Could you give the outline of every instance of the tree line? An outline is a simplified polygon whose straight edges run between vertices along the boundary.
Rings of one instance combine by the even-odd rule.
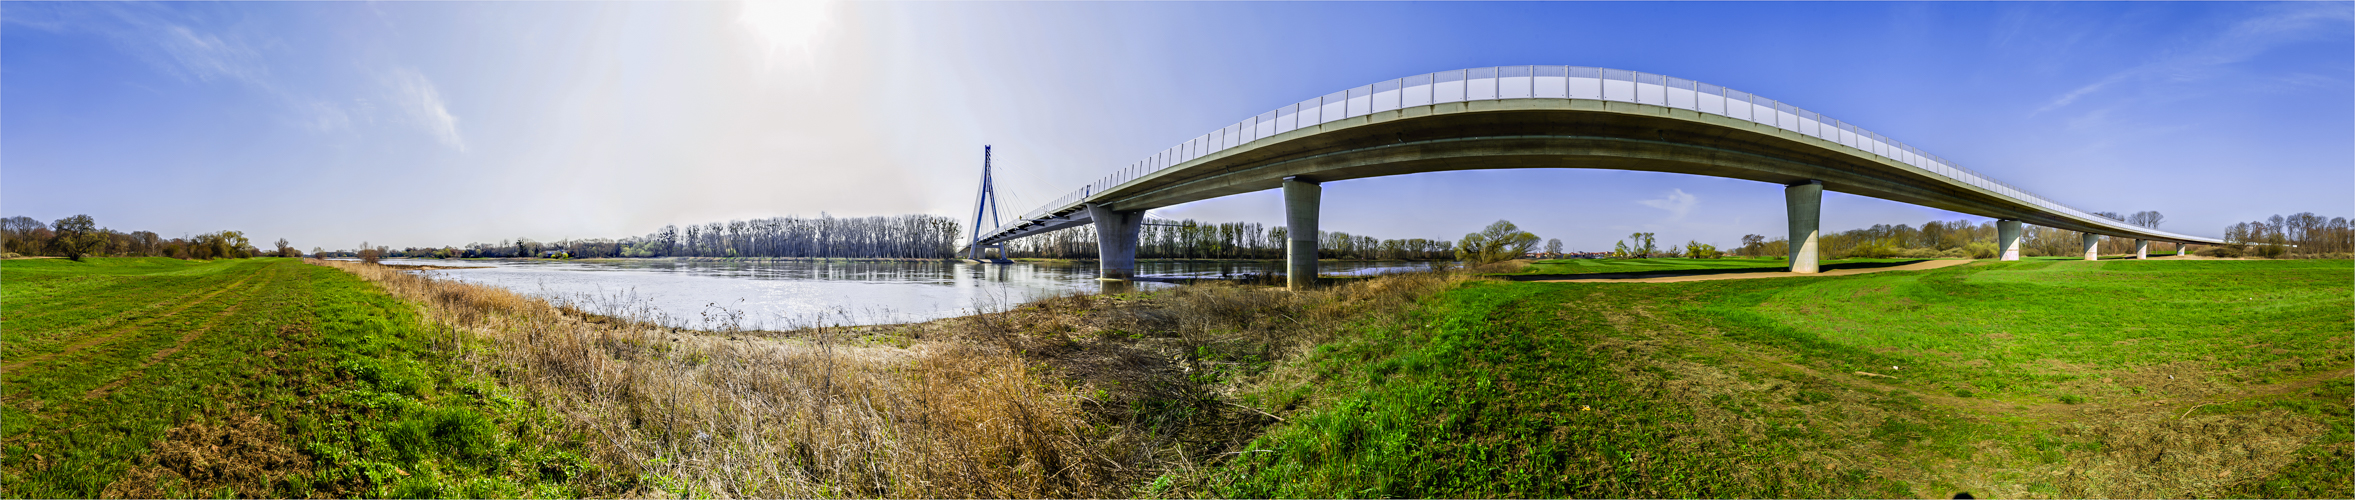
[[[412,247],[387,252],[391,257],[486,258],[585,258],[728,257],[945,259],[955,257],[955,248],[962,240],[957,221],[949,217],[919,214],[838,218],[823,213],[816,218],[778,217],[685,225],[667,225],[647,235],[617,239],[568,239],[544,242],[525,237],[491,243],[471,243],[461,247]],[[353,251],[339,251],[326,254],[350,256]]]
[[[1819,234],[1819,251],[1825,259],[1860,258],[1995,258],[1999,250],[1997,221],[1954,220],[1926,222],[1919,227],[1903,224],[1877,224],[1871,227]],[[2077,256],[2083,253],[2082,232],[2023,224],[2021,251],[2023,256]],[[1742,237],[1742,244],[1732,253],[1749,257],[1779,257],[1788,255],[1789,245],[1787,238],[1750,234]],[[2125,216],[2104,212],[2095,215],[2155,229],[2165,220],[2159,212],[2147,211]],[[2105,238],[2097,246],[2102,254],[2124,254],[2133,252],[2133,240],[2126,238]],[[2173,252],[2174,244],[2154,242],[2151,251],[2155,253]]]
[[[955,259],[967,236],[955,218],[922,214],[844,218],[822,214],[816,218],[783,217],[664,227],[646,235],[616,239],[570,239],[546,242],[523,238],[455,247],[388,249],[374,246],[377,255],[395,257],[548,257],[571,258],[654,257],[741,257]],[[1885,224],[1820,235],[1819,243],[1823,258],[1993,258],[1998,249],[1996,221],[1930,221],[1921,225]],[[1247,222],[1218,223],[1152,218],[1141,227],[1136,256],[1151,259],[1244,259],[1277,260],[1285,258],[1286,227]],[[1373,260],[1490,260],[1527,255],[1540,244],[1536,237],[1508,226],[1471,234],[1461,242],[1444,239],[1385,239],[1334,231],[1319,231],[1319,258]],[[2225,238],[2235,244],[2215,252],[2264,256],[2344,256],[2355,251],[2348,220],[2303,213],[2228,226]],[[103,254],[191,256],[267,253],[244,247],[243,235],[230,231],[163,241],[146,232],[128,234],[105,232]],[[1729,253],[1696,241],[1660,248],[1649,233],[1637,233],[1611,253],[1617,257],[1715,257],[1726,253],[1750,257],[1787,256],[1787,239],[1748,234]],[[1095,227],[1082,226],[1006,242],[1008,257],[1090,259],[1098,257]],[[28,255],[62,255],[55,231],[26,217],[0,221],[8,251]],[[2076,256],[2082,252],[2080,232],[2024,224],[2022,250],[2023,256]],[[2123,215],[2105,212],[2096,215],[2156,229],[2166,219],[2157,211]],[[2103,238],[2098,251],[2113,255],[2133,252],[2131,238]],[[362,251],[313,249],[320,256],[358,257]],[[1543,242],[1544,256],[1562,256],[1559,239]],[[2154,243],[2152,253],[2174,252],[2174,244]]]
[[[176,238],[164,238],[151,231],[124,232],[97,226],[94,219],[87,215],[75,215],[47,223],[22,215],[0,219],[0,251],[9,256],[41,256],[64,257],[76,260],[91,256],[112,257],[165,257],[188,259],[244,258],[259,256],[300,256],[284,239],[277,240],[274,250],[266,251],[254,247],[241,231],[227,230]]]
[[[1880,225],[1819,236],[1819,248],[1825,258],[1914,258],[1947,257],[1993,258],[1997,250],[1997,222],[1931,221],[1918,228],[1907,225]],[[2355,231],[2346,217],[2327,217],[2307,212],[2227,225],[2222,236],[2229,244],[2199,249],[2203,255],[2230,257],[2245,255],[2274,258],[2347,258],[2355,255]],[[2082,232],[2024,224],[2021,246],[2023,256],[2080,256],[2083,251]],[[1753,257],[1786,256],[1789,248],[1786,238],[1745,235],[1734,254]],[[2098,211],[2095,215],[2157,230],[2166,220],[2160,212],[2146,211],[2123,215]],[[2111,237],[2097,243],[2097,253],[2113,255],[2134,253],[2134,239]],[[2177,244],[2153,241],[2149,249],[2153,254],[2178,252]]]
[[[2355,253],[2355,229],[2351,229],[2349,220],[2344,217],[2324,217],[2308,211],[2286,216],[2276,214],[2266,219],[2232,224],[2225,228],[2224,239],[2234,246],[2216,249],[2215,254],[2245,255],[2277,258],[2348,258]]]
[[[1180,220],[1148,218],[1139,231],[1137,257],[1149,259],[1242,259],[1279,260],[1284,258],[1289,227],[1247,222],[1208,223],[1191,219]],[[1456,242],[1443,239],[1384,239],[1335,231],[1318,231],[1319,258],[1363,260],[1441,260],[1455,258]],[[1005,242],[1005,249],[1008,257],[1031,258],[1092,259],[1099,257],[1097,233],[1091,224]]]

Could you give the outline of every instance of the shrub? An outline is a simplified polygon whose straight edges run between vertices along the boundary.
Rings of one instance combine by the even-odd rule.
[[[1968,244],[1961,248],[1968,257],[1978,259],[1982,259],[1995,258],[1999,257],[1999,248],[1994,242],[1976,241]]]
[[[1845,258],[1888,258],[1900,256],[1901,246],[1890,240],[1876,240],[1859,245],[1846,252]]]
[[[2228,246],[2214,246],[2201,249],[2196,253],[2201,256],[2223,258],[2235,258],[2240,257],[2243,255],[2239,248]]]
[[[1897,257],[1906,258],[1938,258],[1953,251],[1942,251],[1930,248],[1906,248],[1896,251]]]
[[[1688,241],[1684,254],[1687,258],[1702,259],[1714,259],[1723,257],[1723,253],[1717,249],[1712,245],[1699,243],[1696,241]]]

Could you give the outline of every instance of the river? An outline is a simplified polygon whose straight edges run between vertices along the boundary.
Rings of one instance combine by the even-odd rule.
[[[977,310],[997,310],[1053,296],[1106,291],[1106,286],[1149,290],[1177,286],[1152,279],[1213,278],[1259,274],[1281,274],[1281,261],[1139,262],[1139,282],[1107,284],[1099,279],[1095,262],[988,264],[936,261],[684,261],[664,259],[579,261],[386,259],[385,264],[464,266],[473,268],[415,271],[438,278],[496,286],[605,314],[625,314],[693,328],[722,328],[732,323],[740,328],[781,329],[816,325],[852,325],[906,323],[969,314]],[[1430,268],[1427,263],[1395,262],[1324,262],[1321,271],[1327,275],[1365,275]]]

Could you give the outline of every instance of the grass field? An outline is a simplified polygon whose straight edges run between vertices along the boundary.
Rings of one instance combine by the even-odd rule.
[[[509,293],[348,262],[326,267],[292,260],[46,259],[0,262],[1,495],[12,497],[954,496],[1481,497],[1987,497],[2349,497],[2355,453],[2355,294],[2350,261],[1985,261],[1951,268],[1827,277],[1647,284],[1515,283],[1436,273],[1370,278],[1303,293],[1219,283],[1146,293],[1053,298],[999,313],[851,330],[681,332],[527,300]],[[1742,260],[1571,261],[1675,273],[1742,268]]]
[[[0,496],[57,498],[189,496],[312,497],[568,496],[596,475],[564,450],[568,437],[501,389],[448,361],[477,348],[457,335],[419,323],[412,307],[347,274],[291,259],[188,261],[159,258],[94,259],[82,263],[57,258],[1,262],[0,376],[5,382],[5,412],[0,414]]]
[[[1731,272],[1766,272],[1787,270],[1789,261],[1772,258],[1732,258],[1710,259],[1654,258],[1650,259],[1562,259],[1537,261],[1509,275],[1645,274],[1685,274]],[[1825,270],[1858,267],[1870,267],[1900,265],[1920,261],[1924,259],[1837,259],[1821,261]]]
[[[1476,283],[1429,298],[1407,322],[1375,323],[1273,369],[1239,399],[1289,416],[1215,468],[1160,477],[1148,494],[1253,497],[1944,497],[1963,491],[1983,497],[2261,496],[2347,498],[2355,456],[2350,331],[2355,329],[2349,261],[2030,261],[1838,277],[1652,284]]]

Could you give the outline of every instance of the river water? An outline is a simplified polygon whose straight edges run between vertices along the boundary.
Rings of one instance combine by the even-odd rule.
[[[1126,288],[1148,290],[1177,286],[1148,279],[1236,277],[1257,274],[1281,274],[1282,262],[1139,262],[1138,271],[1145,280],[1127,283],[1099,281],[1094,262],[989,264],[935,261],[682,261],[663,259],[578,261],[468,261],[421,259],[386,259],[385,264],[464,266],[475,268],[415,271],[438,278],[492,285],[606,314],[625,314],[692,328],[720,328],[732,323],[742,328],[779,329],[818,325],[851,325],[905,323],[969,314],[977,310],[1000,310],[1037,299]],[[1361,275],[1427,269],[1429,264],[1406,262],[1325,262],[1319,271],[1328,275]]]

